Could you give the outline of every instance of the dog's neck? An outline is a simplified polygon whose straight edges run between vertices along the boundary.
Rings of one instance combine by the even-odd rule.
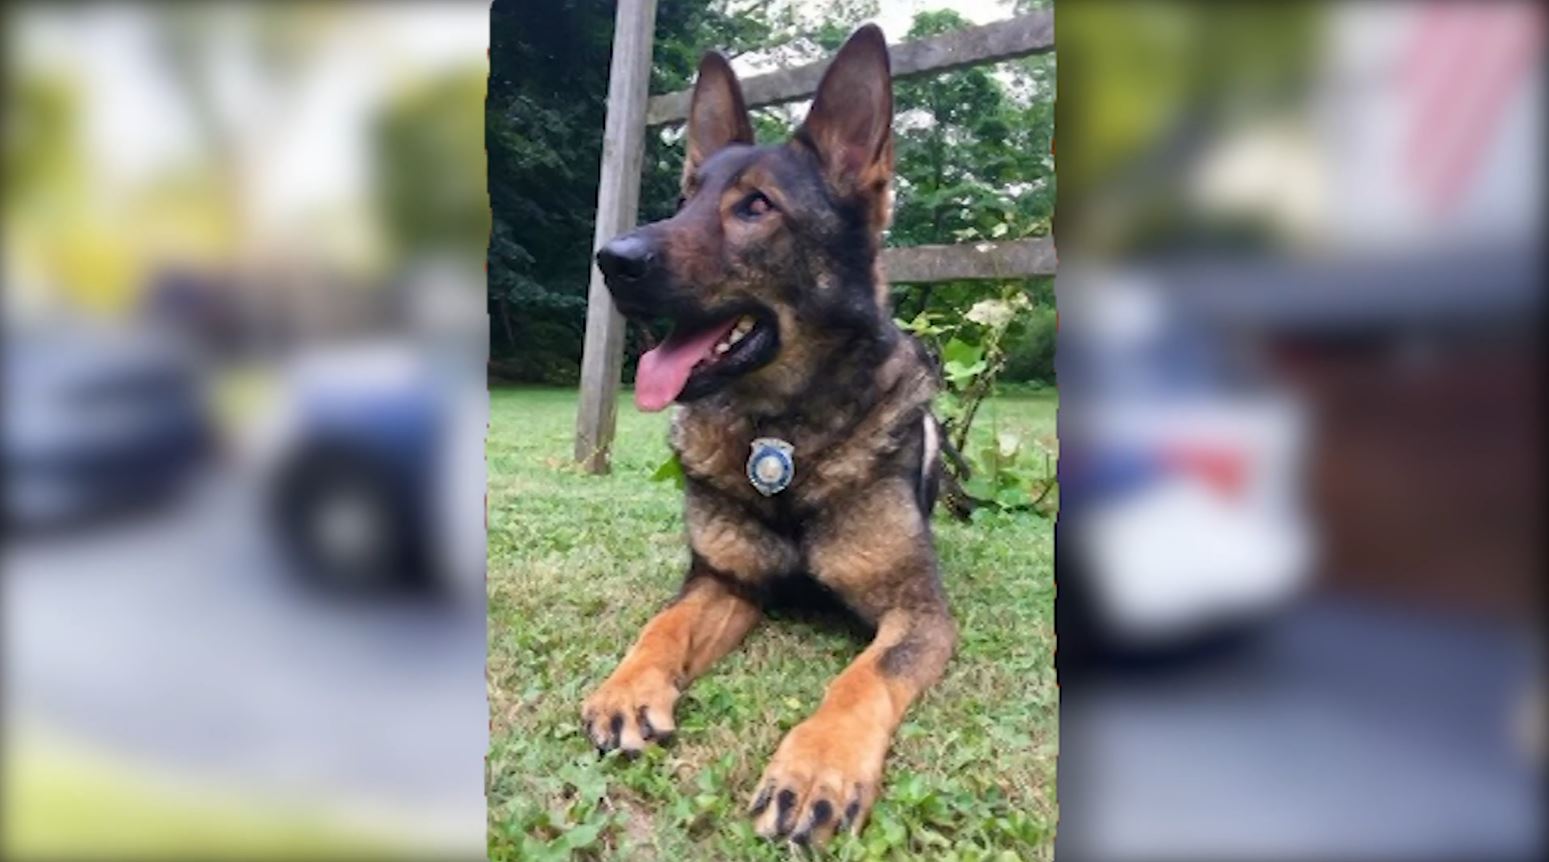
[[[683,417],[691,425],[720,428],[729,441],[773,436],[794,444],[799,457],[815,458],[862,426],[880,426],[874,430],[888,431],[893,424],[905,422],[927,406],[935,391],[935,379],[928,362],[913,339],[908,338],[889,321],[874,336],[835,340],[823,346],[820,371],[787,394],[776,397],[728,390],[687,407]]]

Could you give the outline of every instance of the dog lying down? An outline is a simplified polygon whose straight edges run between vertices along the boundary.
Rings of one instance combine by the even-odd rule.
[[[677,597],[645,627],[616,670],[583,704],[585,730],[599,749],[633,752],[674,733],[674,705],[686,685],[741,642],[781,583],[810,579],[875,629],[875,639],[828,687],[819,709],[785,736],[752,794],[751,811],[761,835],[822,844],[840,828],[859,831],[880,790],[884,759],[895,729],[912,701],[939,678],[954,648],[957,632],[942,591],[929,521],[939,476],[938,429],[928,407],[938,383],[932,364],[920,345],[895,326],[877,263],[882,233],[890,217],[892,89],[887,48],[880,29],[867,25],[851,35],[824,75],[807,118],[786,143],[757,147],[740,87],[725,58],[711,52],[700,63],[688,119],[681,205],[673,217],[632,230],[603,246],[596,258],[619,311],[635,321],[670,320],[671,335],[639,359],[634,399],[641,410],[658,411],[677,403],[669,439],[683,467],[690,566]]]

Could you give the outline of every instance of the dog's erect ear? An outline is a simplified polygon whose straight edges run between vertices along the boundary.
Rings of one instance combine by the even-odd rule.
[[[893,109],[890,64],[884,35],[878,26],[869,23],[850,36],[824,74],[807,117],[796,137],[818,155],[833,188],[845,196],[867,191],[885,192],[892,170],[891,122]]]
[[[690,179],[704,161],[729,144],[753,144],[755,136],[739,83],[727,60],[719,53],[709,52],[704,55],[699,65],[687,122],[683,185],[686,191]]]

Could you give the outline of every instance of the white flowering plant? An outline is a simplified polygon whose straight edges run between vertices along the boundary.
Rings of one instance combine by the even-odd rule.
[[[939,360],[944,387],[932,408],[944,431],[946,449],[943,503],[955,516],[968,520],[977,509],[1022,510],[1053,516],[1057,484],[1054,466],[1056,455],[1053,445],[993,427],[988,436],[971,434],[981,406],[996,391],[997,379],[1006,366],[1008,335],[1031,316],[1035,305],[1022,282],[1008,282],[991,289],[960,313],[938,309],[925,310],[897,324],[920,339]]]

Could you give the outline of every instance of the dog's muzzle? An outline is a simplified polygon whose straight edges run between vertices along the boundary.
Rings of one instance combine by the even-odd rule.
[[[597,252],[596,259],[598,267],[619,311],[627,317],[642,318],[659,312],[664,301],[665,275],[662,257],[651,240],[636,231],[615,238],[606,244]]]
[[[648,241],[632,233],[615,238],[603,246],[596,255],[598,266],[608,282],[621,284],[640,281],[650,276],[658,261],[658,255]]]

